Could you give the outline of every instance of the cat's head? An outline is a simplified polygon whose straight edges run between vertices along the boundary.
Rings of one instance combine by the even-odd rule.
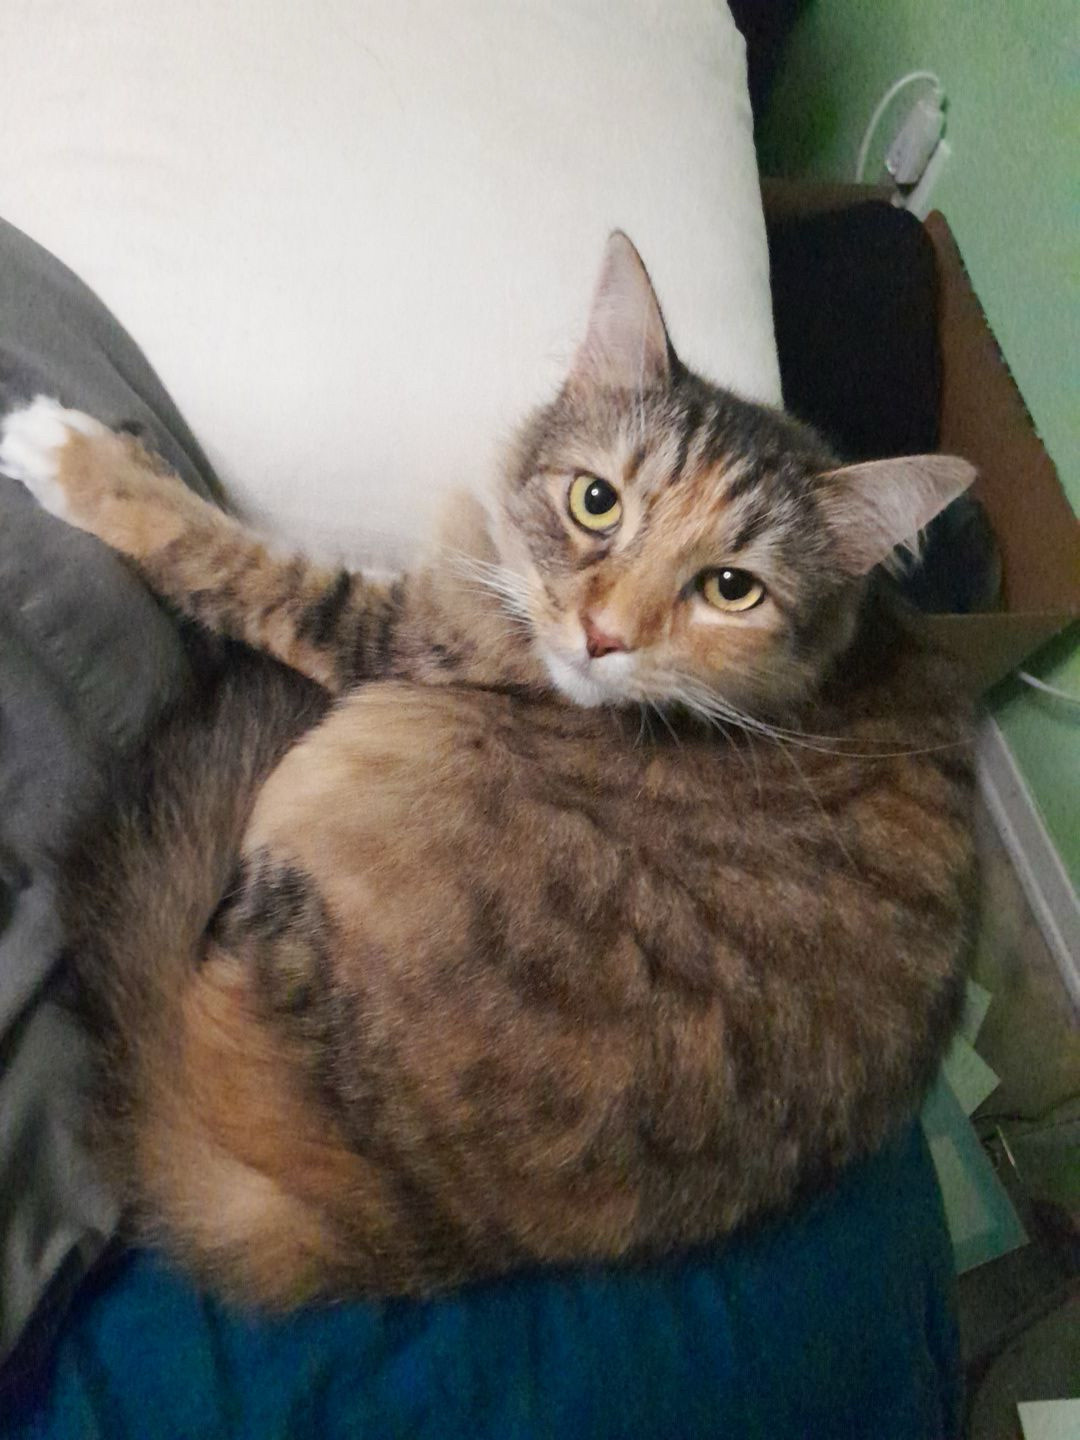
[[[952,457],[926,456],[840,467],[815,434],[773,409],[747,402],[689,372],[675,356],[649,276],[630,240],[617,232],[608,244],[586,334],[560,394],[524,426],[502,478],[493,529],[502,569],[495,582],[525,627],[555,687],[577,704],[680,703],[707,710],[710,700],[749,711],[769,711],[807,694],[851,640],[866,576],[971,483],[972,467]]]

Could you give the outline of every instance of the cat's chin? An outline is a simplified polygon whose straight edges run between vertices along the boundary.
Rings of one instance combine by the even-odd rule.
[[[606,705],[625,705],[633,702],[628,681],[632,664],[631,657],[624,655],[608,656],[599,661],[574,661],[546,647],[541,647],[541,656],[551,681],[560,694],[578,706],[590,708]]]

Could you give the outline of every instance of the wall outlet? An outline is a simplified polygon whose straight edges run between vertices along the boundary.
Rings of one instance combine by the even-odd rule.
[[[941,139],[932,153],[918,182],[906,196],[900,200],[900,204],[916,216],[920,221],[925,219],[931,208],[931,199],[932,193],[952,155],[952,150],[947,140]]]
[[[887,171],[898,186],[914,186],[920,180],[942,136],[945,124],[945,115],[941,93],[937,91],[919,98],[911,108],[889,146],[884,163]]]

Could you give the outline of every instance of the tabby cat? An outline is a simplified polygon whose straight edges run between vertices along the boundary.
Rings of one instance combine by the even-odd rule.
[[[6,421],[0,464],[55,514],[112,545],[179,611],[242,646],[203,708],[165,724],[135,774],[140,795],[95,842],[69,913],[75,962],[101,1034],[101,1145],[139,1235],[160,1242],[207,1283],[233,1297],[281,1307],[322,1295],[420,1293],[531,1264],[642,1257],[704,1242],[794,1201],[879,1144],[917,1108],[955,1018],[971,868],[969,722],[946,662],[925,650],[879,584],[882,564],[970,482],[966,463],[939,455],[840,467],[816,436],[789,418],[710,385],[679,363],[638,252],[617,233],[607,250],[585,338],[560,393],[522,427],[489,505],[465,500],[426,563],[389,583],[279,555],[236,521],[188,492],[137,440],[41,397]]]

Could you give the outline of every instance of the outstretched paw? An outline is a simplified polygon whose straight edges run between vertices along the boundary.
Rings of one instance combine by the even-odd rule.
[[[65,408],[57,401],[44,395],[38,395],[26,407],[10,413],[0,421],[0,472],[22,483],[48,512],[62,519],[70,519],[70,507],[68,495],[60,479],[60,456],[73,434],[93,437],[108,434],[107,427],[85,413]]]

